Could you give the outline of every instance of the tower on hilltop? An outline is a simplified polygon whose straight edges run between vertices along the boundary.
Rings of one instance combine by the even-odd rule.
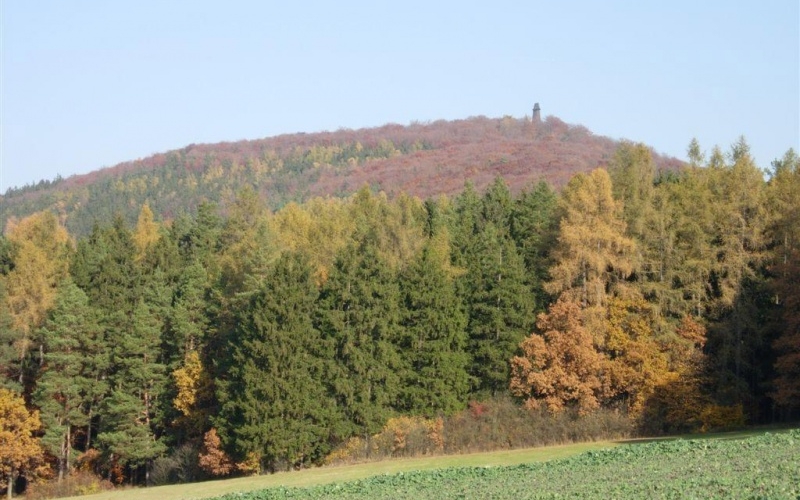
[[[541,121],[540,109],[541,110],[539,103],[538,102],[534,105],[533,109],[532,122],[536,123],[540,123]]]

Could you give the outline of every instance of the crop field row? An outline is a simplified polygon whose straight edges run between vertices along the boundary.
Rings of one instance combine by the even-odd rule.
[[[303,488],[274,488],[251,492],[224,495],[216,500],[351,499],[455,499],[478,498],[485,499],[632,498],[800,498],[800,429],[784,433],[768,434],[745,439],[687,440],[665,441],[629,445],[589,452],[550,462],[501,467],[464,467],[384,475],[361,480]]]

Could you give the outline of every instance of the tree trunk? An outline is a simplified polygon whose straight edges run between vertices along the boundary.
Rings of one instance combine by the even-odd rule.
[[[86,440],[84,450],[84,452],[88,451],[90,448],[92,428],[92,423],[93,413],[90,405],[90,409],[88,415],[88,422],[87,427]]]
[[[71,449],[71,426],[67,426],[66,444],[65,457],[65,461],[64,472],[69,473],[71,465],[70,461]]]
[[[13,498],[13,494],[15,474],[15,470],[13,466],[12,466],[8,476],[7,498],[9,499]]]

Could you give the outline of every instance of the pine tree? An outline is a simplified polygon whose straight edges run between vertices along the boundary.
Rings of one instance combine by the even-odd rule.
[[[90,411],[96,402],[92,386],[98,382],[95,374],[98,367],[104,364],[101,359],[94,359],[97,353],[97,343],[102,337],[96,313],[88,304],[88,297],[68,278],[60,285],[54,308],[39,333],[43,347],[43,362],[33,399],[39,408],[45,431],[42,442],[51,454],[58,458],[58,476],[60,481],[71,470],[71,452],[73,445],[75,428],[89,428]]]
[[[0,388],[5,388],[10,390],[21,391],[22,387],[19,382],[21,374],[21,362],[15,344],[21,336],[14,330],[13,321],[6,299],[5,285],[6,279],[4,275],[0,275]]]
[[[154,417],[165,379],[165,368],[160,359],[159,347],[161,343],[160,337],[162,325],[154,311],[144,300],[140,298],[126,327],[115,337],[112,349],[110,382],[110,395],[106,401],[103,411],[104,416],[102,431],[97,438],[119,462],[135,469],[144,466],[148,475],[150,462],[165,450],[165,446],[154,431]]]

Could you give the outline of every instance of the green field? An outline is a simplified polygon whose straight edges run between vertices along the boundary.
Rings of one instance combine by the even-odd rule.
[[[360,499],[403,499],[492,498],[496,499],[565,498],[800,498],[800,429],[787,432],[746,437],[740,434],[719,435],[712,439],[629,442],[622,445],[611,443],[597,443],[459,456],[391,461],[354,466],[325,468],[267,476],[154,488],[118,491],[89,497],[93,500],[122,498],[143,500],[208,498],[230,492],[218,500],[320,499],[325,498]]]

